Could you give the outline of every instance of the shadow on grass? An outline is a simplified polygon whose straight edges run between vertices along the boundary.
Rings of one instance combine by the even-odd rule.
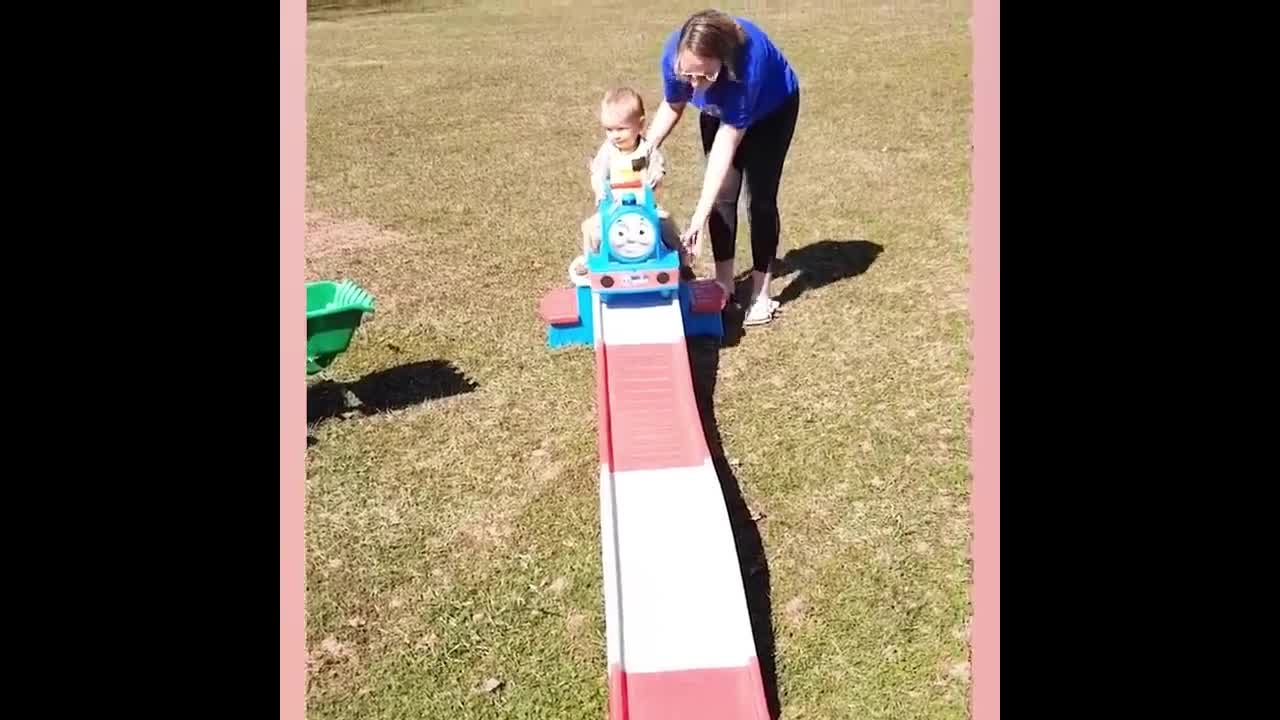
[[[323,381],[307,387],[307,422],[312,426],[333,418],[356,415],[366,415],[397,410],[433,400],[474,391],[477,386],[448,361],[435,360],[407,364],[372,373],[350,383]]]
[[[807,291],[860,275],[867,271],[884,249],[880,244],[864,240],[823,240],[791,251],[774,261],[771,275],[776,279],[796,275],[775,299],[781,307],[795,300]],[[743,319],[747,310],[743,305],[729,304],[724,313],[724,347],[735,347],[744,335]],[[746,303],[752,290],[751,283],[752,272],[749,268],[735,277],[735,297]]]
[[[775,260],[772,270],[773,279],[797,275],[775,299],[782,305],[795,300],[806,291],[860,275],[866,272],[884,250],[883,246],[867,240],[831,240],[827,239],[790,251],[783,257]],[[735,295],[745,299],[751,291],[750,283],[751,271],[747,270],[738,274],[735,281]]]
[[[770,574],[760,532],[725,455],[714,411],[714,393],[720,357],[720,341],[714,338],[688,337],[687,342],[695,395],[705,436],[725,500],[737,550],[755,644],[771,719],[778,720],[781,706],[778,691],[775,650],[775,637],[772,621]]]
[[[796,299],[806,291],[860,275],[867,271],[884,249],[880,244],[864,240],[831,240],[827,239],[790,251],[775,263],[773,275],[779,278],[795,274],[797,275],[775,299],[784,305]]]

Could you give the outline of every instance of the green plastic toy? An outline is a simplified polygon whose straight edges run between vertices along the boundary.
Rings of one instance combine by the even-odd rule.
[[[347,349],[356,330],[362,321],[364,314],[374,310],[374,297],[350,280],[344,280],[340,282],[324,281],[306,283],[307,351],[307,375],[313,375],[328,367],[336,357]]]

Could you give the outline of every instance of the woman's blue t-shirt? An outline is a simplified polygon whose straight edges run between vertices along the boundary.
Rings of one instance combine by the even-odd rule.
[[[677,78],[675,68],[680,30],[673,31],[664,45],[661,63],[665,98],[669,103],[690,102],[702,111],[738,128],[747,128],[777,108],[798,89],[798,77],[783,54],[756,24],[740,18],[734,18],[745,31],[746,42],[739,52],[736,65],[737,81],[730,80],[727,68],[722,70],[716,82],[695,94],[692,85]]]

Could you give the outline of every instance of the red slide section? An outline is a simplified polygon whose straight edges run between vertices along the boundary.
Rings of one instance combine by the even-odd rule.
[[[659,344],[606,346],[607,364],[609,372],[608,395],[612,448],[612,471],[617,472],[698,466],[704,462],[708,454],[692,389],[692,382],[685,342]]]
[[[722,668],[643,673],[624,673],[616,668],[611,669],[609,693],[610,701],[609,720],[771,720],[768,708],[761,691],[762,679],[758,661],[753,658],[749,665],[739,668]]]

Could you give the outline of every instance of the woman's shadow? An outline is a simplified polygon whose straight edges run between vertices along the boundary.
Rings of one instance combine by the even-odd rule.
[[[834,240],[826,239],[790,251],[774,263],[773,276],[779,278],[796,275],[775,299],[782,305],[789,303],[807,291],[860,275],[866,272],[884,250],[883,246],[867,240]]]
[[[739,484],[725,455],[714,411],[714,393],[719,364],[720,340],[712,338],[688,337],[687,341],[695,396],[705,437],[724,496],[735,541],[753,634],[770,716],[774,720],[780,717],[781,708],[777,680],[774,633],[772,623],[769,568],[759,529],[743,496]]]
[[[860,275],[867,271],[884,249],[880,244],[865,240],[837,240],[825,239],[790,251],[783,257],[776,260],[772,268],[772,276],[776,279],[795,276],[775,298],[782,307],[795,300],[807,291]],[[725,312],[725,329],[724,347],[736,346],[743,335],[743,308]],[[745,299],[750,292],[751,269],[747,269],[735,278],[735,296]]]

